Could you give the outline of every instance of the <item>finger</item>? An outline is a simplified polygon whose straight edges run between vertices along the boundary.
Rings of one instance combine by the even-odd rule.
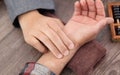
[[[101,19],[100,20],[102,19],[98,17],[105,17],[105,13],[104,6],[101,0],[96,0],[96,8],[97,12],[96,10],[97,14],[96,16],[97,20]]]
[[[59,19],[55,19],[55,22],[61,22],[61,24],[59,24],[59,26],[62,30],[64,28],[65,24],[65,23],[60,21]],[[51,25],[52,26],[54,23]]]
[[[97,21],[99,21],[105,18],[105,16],[101,16],[97,15],[96,18]]]
[[[94,19],[95,19],[96,14],[95,1],[93,0],[87,0],[88,8],[89,9],[88,16]]]
[[[115,22],[114,21],[114,19],[112,18],[106,18],[102,19],[100,22],[99,21],[97,25],[100,31],[105,25]]]
[[[87,16],[88,14],[88,6],[86,2],[86,0],[81,0],[80,3],[82,10],[82,14],[83,16]]]
[[[40,41],[35,38],[36,37],[31,37],[29,43],[29,44],[35,48],[42,53],[46,53],[47,52],[47,48],[39,42]]]
[[[62,55],[54,45],[49,39],[48,37],[41,32],[37,33],[35,35],[36,39],[37,38],[50,50],[53,54],[54,55],[58,58],[62,58],[63,56]]]
[[[49,27],[46,28],[47,30],[43,32],[46,36],[47,35],[52,42],[63,55],[67,56],[69,53],[68,49],[67,48],[64,44],[60,38],[56,33],[57,32],[55,32]],[[49,26],[49,25],[48,24],[48,26]]]
[[[74,16],[81,15],[82,11],[81,13],[81,9],[80,2],[78,1],[76,1],[74,5],[74,13],[73,14]]]
[[[55,31],[59,36],[63,42],[69,49],[73,49],[74,48],[74,44],[67,36],[59,26],[63,24],[59,21],[57,21],[57,24],[53,22],[50,23],[52,24],[48,26]]]

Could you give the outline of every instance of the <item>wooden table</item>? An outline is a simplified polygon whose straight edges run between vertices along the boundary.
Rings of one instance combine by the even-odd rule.
[[[13,27],[8,16],[5,5],[4,4],[1,0],[0,2],[0,75],[18,75],[18,74],[24,66],[25,63],[28,62],[33,61],[37,61],[41,54],[32,47],[28,45],[24,42],[24,37],[23,39],[22,31],[19,29]],[[120,75],[120,43],[115,43],[111,42],[111,36],[109,28],[109,26],[106,26],[98,35],[96,40],[98,40],[102,45],[103,46],[107,49],[107,53],[104,59],[96,66],[92,75]],[[59,17],[65,22],[67,22],[71,16],[73,12],[73,3],[77,0],[55,0],[56,8],[56,12]],[[64,69],[61,75],[76,75],[73,72],[68,69]],[[113,1],[113,2],[118,1],[120,0],[104,0],[105,10],[106,8],[107,2]]]

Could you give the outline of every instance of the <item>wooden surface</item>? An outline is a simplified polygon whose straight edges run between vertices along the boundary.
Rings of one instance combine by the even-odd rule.
[[[33,61],[37,61],[37,60],[41,55],[40,53],[36,51],[36,50],[25,43],[24,40],[22,33],[23,32],[19,29],[14,28],[11,23],[7,13],[6,8],[3,2],[0,1],[0,75],[18,75],[18,74],[24,66],[25,63],[28,62]],[[111,42],[111,37],[110,33],[109,28],[107,25],[99,34],[97,37],[97,39],[102,45],[103,46],[107,49],[107,53],[104,59],[96,66],[92,75],[120,75],[120,43],[115,43]],[[73,3],[77,0],[55,0],[56,8],[56,12],[59,17],[64,21],[67,22],[68,20],[71,16],[73,12]],[[64,69],[61,75],[76,75],[73,72],[68,69]],[[113,2],[118,1],[120,0],[104,0],[103,3],[104,1],[105,8],[108,1],[113,1]]]

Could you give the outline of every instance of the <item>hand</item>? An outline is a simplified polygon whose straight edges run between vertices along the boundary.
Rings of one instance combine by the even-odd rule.
[[[46,52],[47,48],[46,50],[46,46],[57,58],[62,58],[63,56],[64,54],[65,56],[69,54],[69,49],[70,49],[74,48],[74,44],[73,43],[66,35],[63,31],[62,28],[64,27],[62,23],[59,19],[47,17],[48,16],[44,16],[40,14],[39,13],[37,10],[33,10],[35,11],[31,11],[20,16],[19,15],[19,20],[23,33],[25,41],[32,46],[41,52],[44,52],[42,53]]]
[[[70,37],[77,43],[82,43],[79,41],[83,41],[81,42],[85,43],[95,38],[98,33],[105,25],[113,22],[113,18],[107,18],[105,17],[105,13],[103,4],[101,0],[95,0],[97,1],[91,0],[80,0],[80,3],[79,1],[75,2],[74,11],[74,13],[72,17],[69,21],[67,25],[66,26],[67,29],[65,31],[69,36]]]
[[[41,57],[37,63],[39,63],[47,67],[53,72],[57,75],[60,75],[60,73],[68,62],[68,61],[72,60],[71,59],[80,47],[85,43],[95,38],[95,37],[100,30],[108,23],[112,23],[113,21],[113,19],[111,18],[105,18],[104,9],[102,2],[100,0],[96,0],[96,2],[93,1],[95,0],[87,0],[87,3],[85,0],[81,0],[80,4],[78,1],[75,3],[75,7],[74,14],[67,24],[64,28],[64,32],[75,42],[76,48],[75,46],[73,50],[71,50],[69,55],[61,59],[58,59],[54,58],[54,56],[50,53],[52,52],[49,52],[45,54]],[[85,10],[86,9],[88,10]]]

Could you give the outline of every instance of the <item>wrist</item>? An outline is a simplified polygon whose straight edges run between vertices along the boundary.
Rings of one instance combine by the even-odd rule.
[[[76,26],[75,27],[76,23],[70,20],[69,20],[65,27],[64,28],[64,33],[65,31],[66,35],[68,35],[68,36],[73,42],[75,46],[76,47],[80,45],[82,45],[86,42],[85,38],[82,33],[77,29],[80,28]]]
[[[48,52],[42,56],[37,62],[39,64],[41,64],[45,66],[50,70],[56,74],[57,75],[59,75],[59,72],[58,71],[60,70],[61,66],[58,68],[55,66],[62,65],[62,63],[57,61],[58,59],[55,57],[54,56],[51,52]],[[63,63],[63,65],[64,65],[64,64]]]

